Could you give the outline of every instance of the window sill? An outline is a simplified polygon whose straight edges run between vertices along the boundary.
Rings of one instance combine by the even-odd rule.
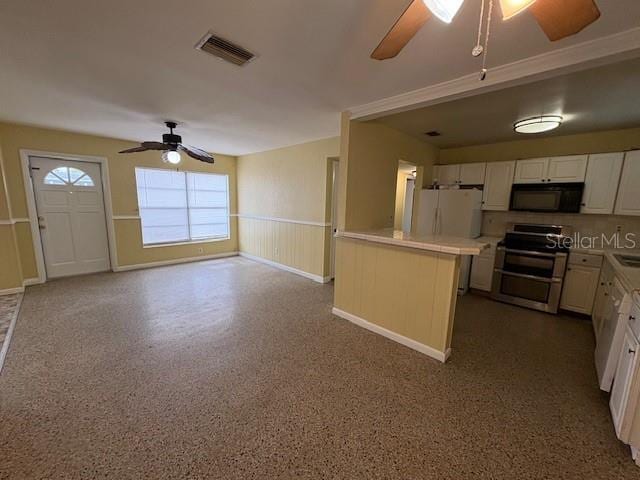
[[[204,239],[200,240],[162,243],[155,244],[143,245],[143,249],[153,248],[166,247],[186,245],[191,245],[217,242],[226,241],[230,240],[230,236],[226,236],[228,237],[212,238]]]

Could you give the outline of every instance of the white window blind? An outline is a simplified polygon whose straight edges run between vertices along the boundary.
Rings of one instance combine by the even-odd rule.
[[[155,169],[136,168],[136,179],[144,245],[163,243],[180,242],[229,237],[229,210],[228,175],[197,173]]]

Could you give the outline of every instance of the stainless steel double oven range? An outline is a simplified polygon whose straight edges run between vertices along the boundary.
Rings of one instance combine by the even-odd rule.
[[[491,297],[497,300],[550,313],[557,313],[559,306],[568,258],[568,241],[569,229],[563,226],[549,225],[515,224],[498,245],[493,275]]]

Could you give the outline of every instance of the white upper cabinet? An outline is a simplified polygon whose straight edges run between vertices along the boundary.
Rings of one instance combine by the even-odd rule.
[[[605,154],[595,154],[589,156],[581,213],[592,214],[613,214],[618,187],[624,159],[624,153],[607,153]]]
[[[554,183],[581,183],[585,181],[588,159],[588,155],[575,155],[571,156],[550,157],[547,175],[547,181]]]
[[[438,169],[439,176],[438,177],[438,183],[441,185],[454,185],[458,184],[460,173],[460,165],[440,165]]]
[[[540,183],[546,181],[547,172],[549,160],[548,158],[537,158],[539,159],[519,160],[516,162],[515,177],[513,183],[523,184],[524,183]]]
[[[640,183],[640,151],[632,151],[626,153],[625,157],[623,170],[617,197],[615,209],[615,214],[620,215],[633,215],[640,216]]]
[[[470,163],[466,164],[460,164],[459,183],[461,185],[483,185],[485,180],[486,163]]]
[[[467,163],[469,164],[440,165],[434,167],[434,179],[441,185],[482,185],[484,182],[486,163]]]
[[[577,183],[584,182],[586,174],[588,155],[575,155],[573,156],[567,156],[521,160],[517,161],[514,183]]]
[[[516,163],[514,160],[507,162],[502,162],[488,163],[486,166],[486,172],[483,193],[483,210],[508,211],[509,207],[511,191]]]

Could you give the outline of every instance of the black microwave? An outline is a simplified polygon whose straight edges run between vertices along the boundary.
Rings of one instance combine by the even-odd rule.
[[[544,212],[580,213],[584,187],[584,183],[552,183],[550,184],[514,184],[512,190],[510,204],[510,210],[515,211]]]

